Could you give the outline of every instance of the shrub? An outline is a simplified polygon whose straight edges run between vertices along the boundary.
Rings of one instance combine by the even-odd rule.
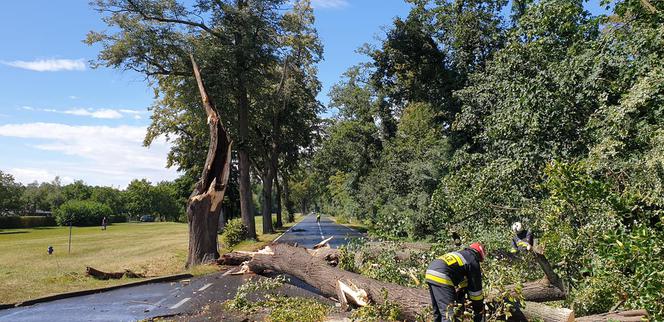
[[[91,226],[100,225],[103,218],[104,217],[110,218],[113,214],[111,208],[107,205],[91,201],[69,200],[56,209],[54,213],[57,223],[62,226],[72,224],[76,226]]]
[[[38,216],[0,216],[0,229],[23,228],[39,227],[50,226],[55,226],[56,224],[54,217]]]
[[[236,218],[229,221],[225,227],[223,234],[222,232],[221,241],[225,247],[232,247],[238,244],[242,241],[246,239],[247,231],[240,218]]]

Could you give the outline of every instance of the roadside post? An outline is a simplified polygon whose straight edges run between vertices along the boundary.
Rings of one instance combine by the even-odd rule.
[[[70,219],[69,226],[69,237],[68,252],[70,255],[71,250],[71,246],[72,230],[72,222]]]

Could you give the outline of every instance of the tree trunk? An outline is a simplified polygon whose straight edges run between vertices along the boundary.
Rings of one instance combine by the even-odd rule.
[[[234,37],[235,41],[236,77],[237,82],[235,92],[237,102],[238,114],[238,126],[239,142],[238,146],[239,188],[240,196],[241,216],[243,223],[247,229],[247,238],[252,239],[256,239],[255,221],[253,212],[252,197],[250,178],[250,160],[247,146],[249,138],[249,122],[248,118],[249,102],[245,79],[246,61],[244,52],[242,51],[243,39],[241,32],[235,32]],[[246,0],[237,0],[236,4],[240,12],[246,8]]]
[[[283,227],[282,210],[282,203],[281,199],[282,197],[282,193],[281,186],[279,181],[278,168],[276,167],[273,169],[275,170],[274,175],[274,182],[276,190],[276,228],[280,228]]]
[[[267,156],[264,162],[264,167],[262,179],[262,190],[263,204],[262,208],[263,228],[263,234],[270,234],[274,232],[272,221],[272,194],[273,174],[271,162]]]
[[[288,180],[288,176],[282,175],[282,181],[284,189],[284,198],[286,210],[288,215],[287,216],[287,221],[290,223],[294,222],[294,215],[295,211],[293,203],[290,198],[290,188]]]
[[[400,306],[404,318],[410,321],[414,320],[423,310],[431,305],[429,294],[425,288],[412,288],[379,281],[357,274],[329,266],[321,257],[325,256],[326,260],[330,256],[329,249],[319,255],[306,249],[283,244],[273,244],[271,253],[253,253],[252,260],[246,263],[252,271],[258,273],[268,270],[289,274],[301,280],[322,292],[325,296],[336,296],[338,281],[350,285],[354,285],[366,291],[372,301],[381,304],[385,301],[383,292],[387,290],[387,300]],[[526,314],[537,317],[541,314],[547,314],[541,317],[551,316],[555,313],[563,317],[568,310],[551,308],[543,311],[536,303],[526,301],[526,306],[521,310]],[[529,295],[524,293],[525,300],[529,300]],[[492,294],[488,294],[487,300],[491,300]],[[534,283],[533,290],[537,283]]]
[[[186,266],[188,267],[219,258],[217,235],[221,206],[230,173],[231,152],[232,144],[228,135],[220,120],[215,108],[204,86],[200,72],[192,55],[191,57],[193,69],[202,100],[203,106],[206,111],[210,134],[210,140],[207,157],[203,169],[201,178],[195,187],[187,203],[187,213],[189,229],[189,246]]]
[[[539,303],[531,302],[527,302],[525,307],[521,310],[525,316],[529,320],[536,320],[546,322],[569,322],[574,321],[574,313],[572,310],[561,308],[555,308]]]
[[[581,317],[577,318],[576,321],[581,322],[603,322],[607,321],[622,322],[631,322],[648,321],[648,315],[647,311],[643,310],[632,310],[628,311],[620,311]]]

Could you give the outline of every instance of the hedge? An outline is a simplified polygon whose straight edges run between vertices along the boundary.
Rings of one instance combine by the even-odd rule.
[[[54,217],[38,216],[0,216],[0,229],[27,228],[38,227],[51,226],[55,226],[56,222]]]
[[[63,204],[54,211],[55,218],[57,223],[62,226],[70,225],[70,221],[75,226],[92,226],[101,225],[102,220],[105,216],[108,220],[113,213],[110,207],[104,204],[92,201],[69,200]]]

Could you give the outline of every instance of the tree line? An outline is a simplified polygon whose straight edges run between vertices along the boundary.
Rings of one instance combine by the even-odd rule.
[[[120,189],[112,187],[88,185],[79,179],[69,184],[63,184],[60,178],[56,177],[51,182],[34,182],[26,185],[16,182],[12,175],[0,172],[0,215],[50,215],[69,202],[89,202],[109,208],[108,214],[116,221],[138,220],[141,215],[151,215],[158,220],[165,221],[187,221],[184,217],[184,208],[189,191],[189,184],[180,179],[171,182],[165,181],[154,184],[145,179],[133,179],[125,189]]]

